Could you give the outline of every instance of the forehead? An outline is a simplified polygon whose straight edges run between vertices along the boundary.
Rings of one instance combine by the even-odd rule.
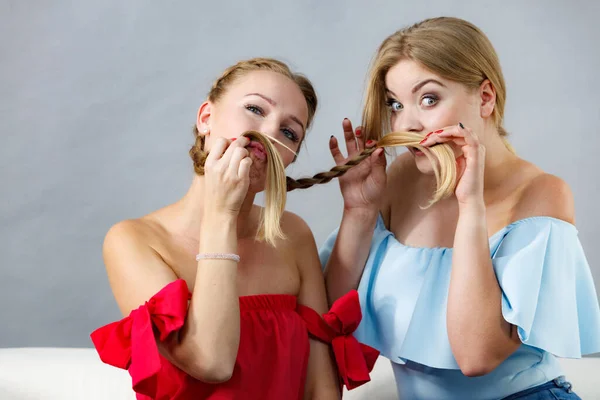
[[[417,84],[427,79],[435,79],[445,84],[449,81],[427,69],[421,64],[412,60],[405,59],[398,62],[389,70],[385,77],[385,83],[387,88],[394,90],[394,88],[399,90],[406,89],[410,90]]]
[[[397,96],[407,96],[418,93],[417,90],[421,87],[429,87],[428,81],[432,80],[437,81],[443,85],[443,88],[436,84],[437,88],[449,91],[458,96],[467,96],[476,95],[476,87],[469,87],[461,83],[451,79],[445,78],[428,69],[422,64],[416,61],[410,60],[401,60],[388,71],[385,77],[385,88]]]

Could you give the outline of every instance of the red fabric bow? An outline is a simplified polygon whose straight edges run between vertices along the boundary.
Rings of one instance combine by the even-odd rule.
[[[129,371],[132,378],[133,390],[138,393],[154,398],[157,386],[157,375],[162,367],[153,328],[157,329],[161,341],[165,340],[170,334],[183,326],[187,312],[188,301],[190,294],[185,281],[180,279],[169,284],[162,289],[147,302],[121,320],[104,326],[92,332],[91,339],[103,362]]]
[[[297,305],[297,311],[306,322],[309,332],[318,339],[332,345],[339,373],[344,384],[350,390],[370,381],[369,373],[373,368],[380,352],[371,347],[358,342],[352,334],[358,326],[362,318],[358,294],[357,290],[352,290],[334,302],[329,312],[321,316],[311,308],[301,305]]]

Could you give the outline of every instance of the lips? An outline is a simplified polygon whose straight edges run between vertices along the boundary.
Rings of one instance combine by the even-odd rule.
[[[422,156],[425,154],[422,151],[414,147],[411,147],[410,150],[413,154],[413,155],[418,156]]]
[[[251,141],[247,146],[250,150],[257,158],[261,160],[265,160],[267,156],[266,151],[262,143],[255,141]]]

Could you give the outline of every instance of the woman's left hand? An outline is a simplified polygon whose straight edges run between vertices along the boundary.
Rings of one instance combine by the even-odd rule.
[[[471,204],[483,204],[483,198],[484,175],[485,157],[485,148],[480,142],[478,137],[468,128],[459,123],[459,125],[451,126],[428,134],[421,145],[425,147],[430,147],[435,144],[453,142],[461,148],[463,155],[457,158],[457,176],[458,182],[455,191],[460,206]]]

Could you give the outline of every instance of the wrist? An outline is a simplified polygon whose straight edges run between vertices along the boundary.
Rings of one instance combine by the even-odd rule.
[[[229,225],[233,224],[237,224],[238,215],[238,211],[227,210],[223,209],[211,209],[205,211],[202,220],[203,225],[207,224],[219,226],[221,224]]]
[[[208,242],[226,242],[230,237],[237,238],[237,217],[227,213],[223,214],[217,213],[213,213],[206,215],[202,218],[200,229],[200,244]]]
[[[478,219],[481,218],[485,221],[486,215],[486,208],[483,199],[475,200],[463,202],[459,202],[459,218],[469,217],[470,218],[474,218]]]
[[[354,208],[350,209],[344,208],[342,217],[343,221],[347,221],[353,225],[361,226],[362,225],[371,225],[372,222],[376,221],[379,213],[379,209],[375,208],[374,209],[364,208]]]
[[[351,227],[352,232],[359,233],[363,232],[366,233],[371,233],[375,226],[379,213],[379,209],[344,209],[342,217],[341,227]]]

